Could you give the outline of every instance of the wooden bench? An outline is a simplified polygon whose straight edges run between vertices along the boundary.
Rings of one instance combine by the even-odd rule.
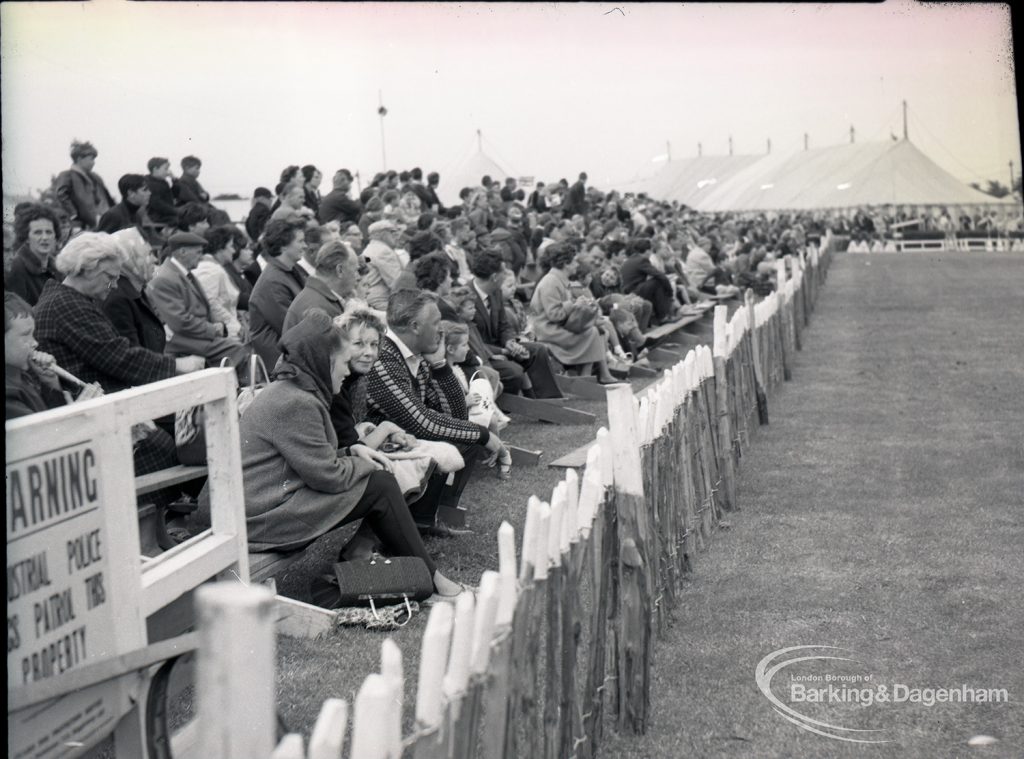
[[[565,407],[555,403],[550,403],[542,399],[533,399],[515,395],[503,394],[497,398],[497,406],[503,411],[509,414],[514,414],[537,421],[570,425],[582,425],[593,424],[596,420],[596,416],[591,413]]]
[[[135,477],[135,487],[137,496],[151,493],[175,485],[201,478],[207,476],[207,466],[192,466],[178,465],[173,467]]]

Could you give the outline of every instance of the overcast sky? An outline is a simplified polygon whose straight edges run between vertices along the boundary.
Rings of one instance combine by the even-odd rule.
[[[176,172],[182,155],[200,155],[206,189],[249,194],[255,185],[273,186],[284,165],[314,163],[328,175],[343,165],[369,176],[382,167],[378,91],[384,92],[387,166],[450,172],[475,149],[477,128],[483,130],[485,151],[518,174],[551,180],[586,170],[597,187],[655,172],[669,141],[673,160],[695,155],[700,141],[705,155],[726,154],[731,134],[736,154],[762,154],[770,137],[774,152],[801,149],[806,131],[812,147],[847,142],[852,124],[858,141],[885,139],[902,133],[900,100],[910,101],[910,140],[962,181],[1009,180],[1009,160],[1020,173],[1020,149],[1008,5],[919,5],[903,0],[877,5],[765,5],[333,3],[173,3],[97,0],[87,3],[2,3],[3,182],[6,193],[47,186],[51,175],[67,167],[71,138],[90,139],[100,151],[96,168],[113,191],[120,174],[139,171],[154,154],[171,158]]]

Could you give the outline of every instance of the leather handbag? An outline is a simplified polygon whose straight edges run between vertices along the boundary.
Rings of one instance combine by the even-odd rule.
[[[421,558],[412,556],[387,558],[375,556],[371,558],[334,563],[333,573],[316,578],[312,581],[311,592],[313,602],[320,607],[330,609],[368,605],[374,608],[378,605],[426,600],[434,591],[433,579],[425,563]]]

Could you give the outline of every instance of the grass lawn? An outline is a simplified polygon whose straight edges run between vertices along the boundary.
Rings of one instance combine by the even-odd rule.
[[[836,258],[794,366],[794,381],[781,386],[770,399],[771,426],[758,430],[740,467],[741,512],[698,560],[678,617],[655,651],[652,721],[646,737],[610,736],[603,749],[606,757],[1024,757],[1024,311],[1024,259],[1017,254],[842,255]],[[878,729],[890,743],[874,746],[845,743],[805,732],[777,715],[754,683],[755,665],[773,650],[796,645],[831,645],[853,650],[864,664],[851,671],[874,673],[875,680],[921,688],[970,686],[1007,689],[1009,704],[894,704],[841,709],[820,704],[793,705],[805,714],[840,725]],[[978,733],[1001,740],[987,748],[968,748],[967,740]],[[808,662],[792,670],[803,673],[831,671]]]

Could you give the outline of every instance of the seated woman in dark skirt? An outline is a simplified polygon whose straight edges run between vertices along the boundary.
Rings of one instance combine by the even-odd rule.
[[[351,348],[344,334],[320,309],[311,309],[301,321],[285,332],[278,345],[281,355],[273,382],[258,395],[239,422],[245,499],[250,551],[297,551],[329,531],[360,518],[364,521],[354,540],[362,540],[372,530],[390,555],[416,556],[424,560],[433,577],[437,595],[456,596],[463,587],[440,574],[425,548],[386,457],[359,442],[341,449],[328,410],[348,373]],[[200,495],[200,520],[209,519],[208,489]]]

